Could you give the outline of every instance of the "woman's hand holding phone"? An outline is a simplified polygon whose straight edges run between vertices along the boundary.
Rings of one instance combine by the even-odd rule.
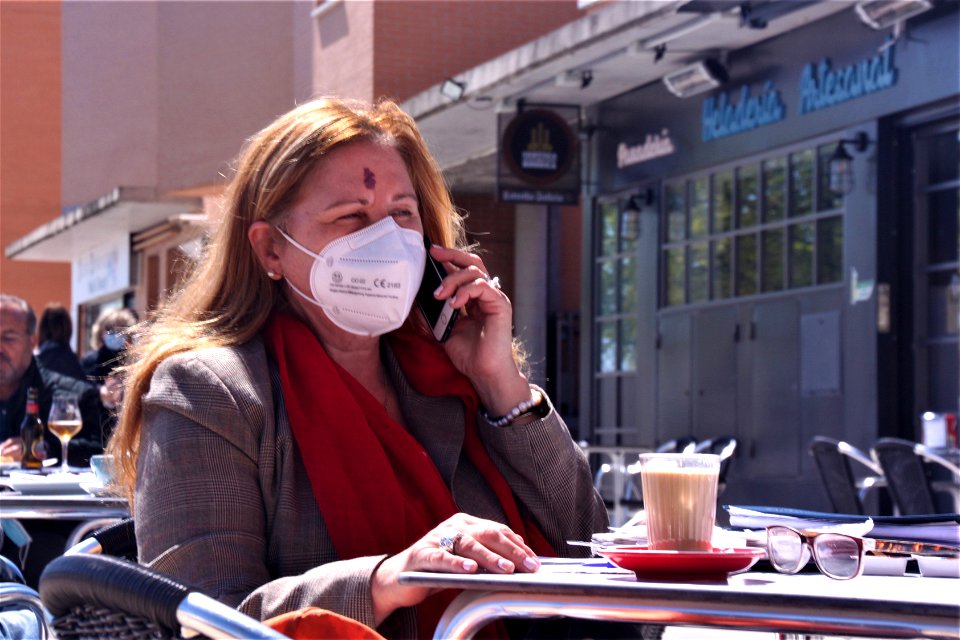
[[[509,299],[500,289],[490,282],[488,271],[479,255],[434,245],[428,249],[430,256],[444,264],[448,273],[433,296],[440,301],[449,298],[452,308],[462,312],[444,345],[445,350],[455,366],[471,380],[486,410],[493,415],[501,415],[530,397],[529,383],[519,370],[513,358],[512,305]]]

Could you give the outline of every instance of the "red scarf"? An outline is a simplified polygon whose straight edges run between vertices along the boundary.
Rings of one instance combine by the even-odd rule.
[[[388,415],[382,403],[329,357],[308,326],[289,314],[274,313],[265,331],[265,339],[278,363],[285,405],[294,436],[305,465],[311,486],[338,556],[342,559],[401,552],[446,518],[460,511],[438,470],[418,441]],[[490,458],[476,431],[476,418],[480,400],[468,379],[455,369],[442,347],[405,327],[389,335],[390,345],[408,381],[419,394],[435,397],[454,396],[462,400],[465,412],[464,451],[496,495],[510,527],[540,555],[554,555],[551,545],[531,521],[521,515],[511,489]],[[429,598],[417,608],[421,635],[432,632],[444,608],[455,594],[447,591]]]

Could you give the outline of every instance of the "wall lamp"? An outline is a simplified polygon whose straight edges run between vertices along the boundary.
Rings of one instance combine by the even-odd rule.
[[[448,79],[444,80],[440,89],[442,95],[455,102],[462,99],[466,88],[466,83],[455,80],[449,77]]]
[[[858,153],[865,151],[869,143],[869,136],[864,132],[858,132],[853,138],[839,140],[836,148],[829,162],[829,187],[832,192],[847,195],[852,191],[854,186],[853,158],[846,149],[847,143]]]
[[[655,194],[653,188],[648,188],[641,194],[634,194],[629,197],[620,213],[621,237],[626,240],[635,241],[639,238],[641,231],[640,215],[642,210],[653,205],[655,201]]]
[[[880,30],[902,23],[908,19],[931,9],[933,5],[930,0],[863,0],[854,7],[859,19],[873,29]]]
[[[727,81],[729,77],[726,67],[718,60],[709,58],[665,75],[662,80],[667,89],[677,97],[686,98],[718,87]]]

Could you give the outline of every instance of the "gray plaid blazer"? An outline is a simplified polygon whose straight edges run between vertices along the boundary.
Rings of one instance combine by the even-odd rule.
[[[259,338],[243,345],[190,352],[170,358],[158,367],[144,401],[144,417],[134,505],[140,561],[191,585],[260,620],[309,606],[322,607],[374,626],[369,579],[383,556],[339,560],[317,505],[284,408],[278,372]],[[555,410],[542,420],[518,427],[496,428],[478,416],[478,429],[486,448],[511,487],[522,509],[529,513],[561,556],[581,556],[584,548],[567,546],[565,540],[584,540],[607,527],[607,512],[592,483],[588,463]],[[463,452],[463,404],[456,398],[423,398],[410,387],[388,349],[388,366],[409,428],[432,458],[462,511],[501,522],[506,520],[495,497]],[[400,610],[380,627],[383,635],[416,636],[414,611]]]

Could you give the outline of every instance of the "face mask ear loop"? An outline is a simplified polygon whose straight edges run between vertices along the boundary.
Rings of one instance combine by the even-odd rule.
[[[321,304],[311,297],[306,295],[298,288],[284,275],[284,279],[288,286],[296,293],[305,300],[322,309],[326,310],[328,308],[326,306]]]
[[[274,228],[289,242],[301,251],[313,258],[319,260],[323,260],[322,256],[311,251],[290,236],[279,227],[275,226]]]

